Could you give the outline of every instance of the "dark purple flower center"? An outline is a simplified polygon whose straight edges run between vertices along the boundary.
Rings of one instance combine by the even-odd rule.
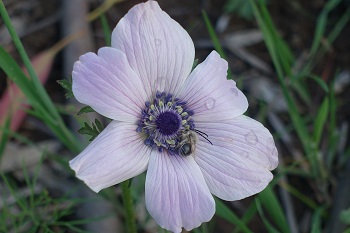
[[[153,100],[145,102],[145,108],[142,110],[136,131],[144,135],[144,144],[152,148],[161,152],[165,150],[172,154],[181,154],[180,152],[191,140],[191,131],[195,130],[195,125],[192,117],[195,113],[188,108],[186,102],[182,101],[178,98],[176,98],[170,93],[161,92],[157,91],[156,95],[154,96]]]
[[[167,111],[169,112],[164,112],[159,114],[155,122],[158,129],[161,134],[169,136],[177,132],[179,129],[181,125],[181,120],[179,114],[173,112]]]

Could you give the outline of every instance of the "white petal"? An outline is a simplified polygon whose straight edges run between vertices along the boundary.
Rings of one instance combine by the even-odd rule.
[[[207,134],[209,139],[214,145],[210,144],[200,136],[196,148],[195,159],[202,171],[211,192],[215,195],[222,199],[231,201],[238,200],[257,193],[264,189],[273,177],[270,171],[278,165],[278,154],[271,134],[262,124],[246,116],[239,116],[239,117],[221,122],[211,123],[201,123],[197,124],[197,128]]]
[[[203,121],[221,120],[228,119],[241,115],[245,112],[248,106],[247,100],[243,93],[237,88],[235,82],[232,80],[227,80],[227,72],[228,66],[226,61],[220,57],[220,55],[214,50],[206,59],[206,60],[197,66],[183,85],[180,92],[177,96],[188,103],[188,108],[194,111],[195,115],[194,116],[196,122]]]
[[[137,75],[131,68],[124,53],[113,48],[101,48],[97,55],[93,53],[88,53],[82,56],[74,65],[72,76],[73,82],[73,92],[78,101],[88,105],[101,114],[115,120],[131,122],[135,122],[140,114],[145,102],[147,98],[140,79]]]
[[[215,205],[214,200],[207,186],[200,169],[191,156],[184,157],[173,155],[155,153],[151,155],[146,178],[146,205],[148,210],[151,215],[161,227],[174,232],[181,232],[181,227],[184,227],[188,231],[198,226],[203,222],[209,221],[213,216],[215,212]]]
[[[144,143],[138,132],[137,134],[135,125],[122,122],[112,121],[87,148],[76,157],[70,161],[70,167],[76,172],[76,176],[87,184],[93,191],[98,192],[103,189],[124,181],[140,174],[146,170],[148,163],[151,150]]]
[[[191,70],[194,60],[195,51],[193,42],[187,32],[175,21],[167,14],[161,10],[156,1],[150,1],[136,5],[120,21],[117,25],[112,34],[112,47],[122,50],[126,55],[131,66],[142,79],[143,85],[146,89],[148,95],[150,96],[154,94],[156,90],[170,92],[174,93],[188,76]]]

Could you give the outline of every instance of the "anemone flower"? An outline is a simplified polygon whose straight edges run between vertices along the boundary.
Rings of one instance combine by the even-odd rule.
[[[232,80],[227,80],[228,63],[216,52],[211,52],[208,57],[191,72],[194,61],[195,50],[193,42],[187,32],[167,14],[161,10],[157,2],[149,1],[134,6],[118,23],[112,34],[112,46],[99,49],[97,54],[89,53],[82,55],[74,65],[72,76],[73,80],[73,93],[78,101],[91,106],[93,110],[113,120],[86,149],[70,162],[71,168],[76,172],[76,176],[83,181],[95,192],[127,180],[146,171],[145,197],[147,210],[160,226],[174,232],[181,232],[182,228],[190,230],[211,219],[215,211],[215,204],[212,194],[226,201],[238,200],[257,193],[264,189],[273,177],[271,172],[278,164],[277,150],[270,132],[260,123],[243,115],[248,106],[247,99]]]

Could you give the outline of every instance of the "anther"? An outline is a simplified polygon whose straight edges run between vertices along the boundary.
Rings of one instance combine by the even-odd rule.
[[[144,144],[148,146],[152,145],[151,144],[151,140],[148,138],[144,140]]]
[[[191,117],[195,112],[188,110],[187,102],[182,101],[178,98],[174,98],[171,93],[156,91],[155,95],[151,101],[145,101],[145,109],[141,110],[140,119],[137,123],[136,131],[143,134],[145,137],[144,144],[155,150],[162,152],[165,150],[170,154],[174,155],[178,155],[183,152],[178,151],[187,145],[190,136],[189,131],[194,129],[195,125]],[[206,137],[206,135],[196,132],[200,135]]]
[[[160,99],[162,97],[162,93],[158,91],[156,93],[156,98]]]

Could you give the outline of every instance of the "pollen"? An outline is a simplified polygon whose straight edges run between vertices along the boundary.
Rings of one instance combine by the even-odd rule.
[[[171,93],[168,93],[157,91],[155,96],[152,98],[152,101],[145,101],[145,107],[141,113],[136,130],[136,131],[144,136],[144,144],[160,152],[166,151],[172,154],[180,154],[179,150],[183,141],[184,136],[188,134],[189,131],[194,129],[193,111],[189,109],[186,102],[174,97]]]

